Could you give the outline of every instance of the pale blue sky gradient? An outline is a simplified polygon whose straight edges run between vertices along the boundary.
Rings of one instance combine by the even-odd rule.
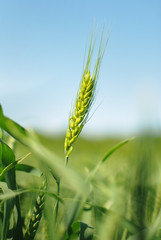
[[[69,112],[80,82],[83,66],[85,51],[88,47],[94,22],[101,34],[103,24],[106,32],[112,29],[110,38],[102,64],[97,91],[96,100],[91,112],[92,117],[83,130],[83,134],[102,133],[109,135],[116,134],[132,135],[146,122],[151,122],[158,130],[161,120],[161,0],[137,0],[133,1],[123,0],[85,0],[80,1],[30,0],[0,0],[0,101],[6,115],[27,127],[32,126],[54,134],[61,133],[66,129]],[[92,59],[96,59],[98,49],[97,45]],[[98,35],[98,43],[101,36]]]

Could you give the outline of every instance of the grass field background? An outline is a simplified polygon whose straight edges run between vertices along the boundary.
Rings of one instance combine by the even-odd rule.
[[[135,138],[111,155],[107,161],[102,165],[92,181],[92,185],[93,193],[92,200],[95,205],[102,206],[108,209],[111,209],[119,215],[125,216],[133,221],[136,225],[140,225],[146,227],[152,227],[159,212],[161,201],[160,187],[161,173],[161,163],[160,159],[161,155],[161,137],[147,135]],[[84,178],[87,177],[88,172],[93,169],[96,165],[103,157],[109,149],[123,139],[119,138],[95,138],[90,139],[80,137],[75,144],[68,166]],[[113,215],[103,220],[100,212],[96,222],[92,211],[82,211],[79,219],[90,226],[94,226],[96,227],[95,231],[100,234],[99,236],[95,235],[96,239],[129,239],[126,234],[120,238],[116,230],[120,223]],[[58,156],[60,157],[60,161],[64,164],[64,136],[51,137],[40,134],[38,136],[41,143]],[[65,206],[61,206],[59,213],[60,220],[66,212],[75,194],[75,193],[62,178],[61,187],[61,196],[65,201]],[[38,186],[40,183],[37,177],[18,172],[18,182],[21,187]],[[25,194],[21,196],[21,201],[23,202],[24,214],[26,213],[26,206],[33,203],[32,202],[34,198],[32,194]],[[17,143],[16,148],[16,154],[17,158],[21,157],[28,153],[29,149]],[[31,154],[23,163],[34,165],[42,170],[43,168],[39,162],[34,160],[34,156]],[[37,232],[36,239],[44,239],[44,217]],[[56,193],[56,185],[51,176],[49,178],[50,186],[50,190]],[[140,235],[142,238],[130,238],[133,239],[144,239],[144,235]],[[132,205],[129,205],[129,200],[131,196],[134,198],[130,200]],[[54,201],[48,201],[54,205]],[[159,238],[149,238],[152,239],[161,239]],[[114,225],[116,229],[114,231]]]

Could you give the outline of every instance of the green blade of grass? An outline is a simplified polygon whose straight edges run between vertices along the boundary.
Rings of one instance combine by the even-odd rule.
[[[0,174],[0,180],[1,182],[4,178],[5,173],[6,173],[13,168],[14,168],[16,169],[14,170],[21,171],[32,174],[32,175],[40,177],[42,174],[42,172],[38,169],[32,166],[31,166],[24,164],[19,164],[18,161],[16,161],[10,164],[5,168],[4,168]]]
[[[109,150],[107,152],[103,158],[103,159],[99,161],[95,168],[89,173],[87,180],[90,181],[92,180],[95,175],[102,164],[116,151],[130,141],[134,139],[135,138],[131,138],[129,139],[125,139],[127,140],[121,141],[121,142],[117,144]]]
[[[109,150],[108,151],[103,158],[101,162],[103,163],[104,162],[108,159],[109,156],[121,147],[130,141],[134,139],[135,138],[129,138],[131,139],[127,139],[122,141],[113,147]]]
[[[0,127],[14,138],[22,143],[24,143],[25,144],[23,140],[25,140],[26,135],[27,137],[27,133],[26,129],[21,126],[12,120],[6,117],[3,113],[2,107],[0,104]],[[10,126],[14,127],[13,128],[12,131],[10,131]]]
[[[24,164],[18,164],[15,166],[15,170],[20,171],[27,172],[25,173],[30,173],[32,175],[40,177],[42,174],[42,172],[38,169],[32,166]]]
[[[8,231],[9,229],[10,218],[14,207],[15,201],[16,200],[11,199],[7,200],[4,204],[4,211],[3,220],[1,232],[1,240],[6,240],[7,238]],[[9,194],[13,191],[9,189],[6,183],[0,183],[0,186],[3,192],[1,195],[8,194]]]
[[[8,219],[4,221],[5,226],[4,228],[5,234],[7,233],[9,229],[8,230],[10,218],[11,215],[9,214],[8,213],[9,210],[11,213],[14,206],[15,204],[17,209],[18,215],[17,224],[15,232],[15,239],[17,238],[17,234],[22,237],[22,225],[20,208],[19,199],[16,195],[15,199],[12,199],[5,203],[5,209],[4,214],[8,217],[5,217],[5,219]],[[14,165],[15,163],[15,157],[13,152],[11,148],[0,139],[0,153],[1,157],[0,158],[0,162],[2,166],[4,169],[9,165]],[[16,179],[15,170],[14,168],[10,168],[9,170],[4,172],[4,177],[9,189],[14,190],[16,190]],[[11,208],[12,206],[12,210]]]
[[[0,176],[0,180],[4,179],[4,175],[13,168],[15,168],[15,170],[23,171],[29,173],[30,173],[37,176],[41,176],[42,174],[42,172],[36,168],[33,167],[25,164],[20,164],[20,162],[22,162],[26,157],[30,155],[30,153],[28,153],[25,157],[21,158],[20,159],[13,162],[8,165],[1,171]]]
[[[60,202],[63,203],[63,199],[52,192],[46,191],[47,190],[42,190],[34,188],[30,188],[28,189],[24,189],[12,191],[12,190],[0,194],[0,200],[5,201],[9,199],[11,199],[19,195],[26,193],[31,193],[29,192],[38,193],[44,193],[50,196],[51,197],[56,198],[54,199],[59,199]],[[2,187],[2,183],[0,183],[0,187]]]

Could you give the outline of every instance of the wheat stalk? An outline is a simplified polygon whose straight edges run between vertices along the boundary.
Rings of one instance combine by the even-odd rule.
[[[26,221],[27,223],[25,227],[26,227],[24,237],[25,240],[30,240],[34,239],[36,233],[39,226],[40,221],[42,216],[42,212],[44,207],[45,197],[45,193],[41,192],[38,196],[36,200],[35,205],[32,211],[30,210],[28,214],[27,220]],[[44,181],[42,189],[45,190],[46,188],[46,181]]]
[[[108,38],[103,48],[102,44],[103,38],[103,32],[102,35],[99,50],[97,59],[92,75],[90,72],[90,65],[95,43],[94,44],[92,43],[93,33],[92,34],[92,35],[88,53],[87,62],[83,74],[76,98],[75,105],[74,105],[69,117],[68,125],[64,146],[65,150],[66,162],[67,165],[69,155],[72,152],[73,146],[72,146],[78,137],[81,131],[87,120],[91,106],[93,102],[95,95],[96,86],[99,72],[101,63],[108,40]]]

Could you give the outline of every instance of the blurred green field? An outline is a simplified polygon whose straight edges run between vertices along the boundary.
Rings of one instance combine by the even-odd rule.
[[[115,137],[107,138],[91,138],[93,139],[85,138],[79,138],[76,142],[70,158],[68,165],[73,168],[80,173],[85,175],[87,171],[92,169],[104,156],[108,150],[121,141],[125,139],[120,137],[116,138]],[[109,171],[121,171],[121,169],[124,169],[125,165],[129,165],[137,162],[141,155],[150,152],[149,154],[156,158],[160,158],[161,154],[161,137],[149,136],[142,137],[137,137],[133,139],[128,143],[124,146],[116,151],[113,155],[111,155],[109,159],[101,169],[100,172]],[[65,161],[64,144],[64,136],[59,136],[55,138],[50,136],[50,137],[46,135],[38,134],[38,138],[41,143],[48,149],[54,153],[59,157],[62,162]],[[31,151],[26,147],[17,142],[16,149],[16,157],[19,158]],[[34,164],[34,160],[32,154],[24,161],[28,164]]]
[[[145,240],[156,240],[161,239],[160,232],[161,224],[158,220],[161,216],[160,210],[161,206],[161,137],[149,135],[145,135],[133,139],[120,148],[109,157],[100,167],[91,182],[87,203],[84,203],[84,210],[82,209],[78,219],[94,229],[94,238],[82,238],[82,239],[119,240]],[[76,142],[69,160],[67,168],[69,168],[83,179],[87,177],[89,173],[105,155],[109,149],[124,139],[120,138],[100,138],[86,139],[80,137]],[[55,200],[48,197],[46,202],[44,215],[40,222],[40,226],[35,239],[51,239],[43,236],[47,233],[53,235],[53,208],[55,204]],[[60,204],[59,211],[58,221],[62,221],[63,217],[67,214],[76,192],[70,185],[62,173],[61,182],[60,197],[64,200],[64,204]],[[37,137],[41,144],[58,156],[63,166],[65,162],[64,145],[64,136],[59,136],[55,138],[38,134]],[[17,183],[19,188],[40,187],[41,183],[40,178],[34,175],[17,171]],[[30,207],[32,206],[37,195],[31,192],[20,196],[22,216],[26,215]],[[31,153],[23,162],[24,163],[39,168],[42,172],[46,172],[46,167],[35,155]],[[16,160],[31,152],[29,148],[16,141],[15,150]],[[57,194],[57,186],[50,172],[48,172],[48,190]],[[144,232],[148,229],[155,233],[155,237],[148,232],[148,238]],[[52,219],[48,223],[48,229],[46,226],[46,220]],[[104,213],[105,209],[109,211],[108,215]],[[92,204],[94,207],[90,209],[89,204]],[[68,239],[81,239],[80,237]]]
[[[82,138],[80,137],[74,145],[74,147],[68,163],[68,166],[74,169],[80,173],[80,174],[87,175],[88,171],[92,170],[95,166],[104,156],[108,150],[116,144],[125,139],[122,138],[95,138],[91,139],[87,138]],[[136,146],[136,140],[133,140],[122,148],[117,151],[114,155],[110,157],[107,163],[101,169],[101,175],[103,174],[107,175],[109,168],[111,169],[116,163],[117,167],[120,162],[123,167],[123,163],[130,161],[133,157],[132,151],[133,152]],[[64,142],[64,136],[59,136],[55,138],[50,136],[38,134],[38,138],[41,143],[48,149],[54,153],[59,157],[63,164],[65,163]],[[17,160],[31,151],[26,147],[17,142],[16,149],[16,154]],[[34,158],[32,155],[22,162],[37,166],[38,162],[35,163]],[[120,168],[116,168],[116,171],[121,170]],[[160,140],[158,137],[158,143]]]

